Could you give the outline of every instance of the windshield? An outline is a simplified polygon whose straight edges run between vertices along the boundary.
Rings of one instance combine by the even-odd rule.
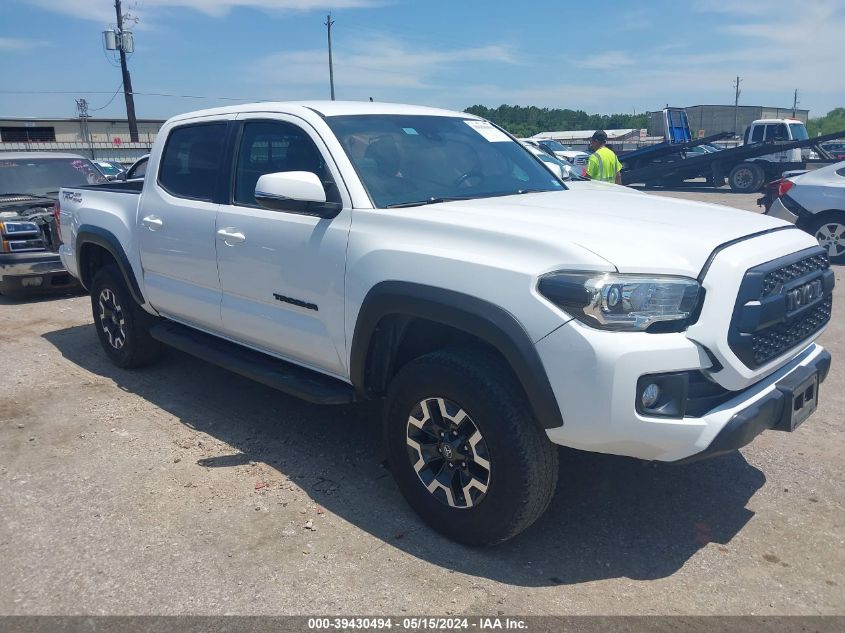
[[[350,115],[328,117],[327,121],[349,157],[377,208],[435,200],[481,198],[533,191],[552,191],[565,189],[563,185],[520,144],[486,121],[464,119],[459,117],[416,115]]]
[[[789,127],[791,131],[793,141],[794,140],[806,140],[809,138],[808,133],[804,124],[802,123],[790,123]]]
[[[557,141],[553,140],[544,140],[540,143],[552,151],[572,151],[570,147],[564,145]]]
[[[87,159],[63,158],[22,158],[10,160],[0,158],[0,195],[10,193],[21,193],[37,195],[56,193],[63,186],[73,187],[106,182],[106,178]]]
[[[109,176],[116,176],[122,173],[123,169],[111,163],[103,162],[97,162],[96,165],[104,175]]]

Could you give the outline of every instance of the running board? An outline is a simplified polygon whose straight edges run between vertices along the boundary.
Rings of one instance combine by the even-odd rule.
[[[339,380],[222,339],[173,322],[166,321],[151,327],[150,336],[162,343],[270,387],[310,402],[321,404],[345,404],[355,401],[355,391],[352,386]]]

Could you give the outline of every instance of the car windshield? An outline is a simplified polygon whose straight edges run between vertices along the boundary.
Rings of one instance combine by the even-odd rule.
[[[120,174],[123,170],[115,165],[110,163],[102,162],[97,162],[96,165],[104,175],[109,176],[116,176]]]
[[[540,142],[551,151],[572,151],[570,147],[564,145],[557,141],[553,140],[545,140]]]
[[[346,115],[329,117],[327,121],[343,147],[377,208],[445,200],[480,198],[528,192],[561,190],[566,188],[520,144],[487,121],[446,116],[412,115]]]
[[[808,133],[804,124],[802,123],[790,123],[789,127],[791,131],[793,141],[794,140],[806,140],[809,138]]]
[[[89,160],[80,158],[27,158],[5,159],[0,156],[0,194],[17,193],[37,195],[55,194],[62,186],[73,187],[106,182],[106,178],[99,172]]]

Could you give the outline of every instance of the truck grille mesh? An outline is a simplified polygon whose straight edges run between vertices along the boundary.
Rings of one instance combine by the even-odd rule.
[[[819,330],[831,319],[832,296],[828,296],[824,301],[795,321],[780,323],[754,334],[752,338],[752,347],[755,363],[759,366],[797,344]],[[801,264],[811,259],[819,259],[814,257],[797,263]]]
[[[803,259],[796,262],[767,273],[764,279],[761,298],[780,293],[783,287],[783,285],[808,273],[829,268],[830,264],[827,254],[818,254]]]

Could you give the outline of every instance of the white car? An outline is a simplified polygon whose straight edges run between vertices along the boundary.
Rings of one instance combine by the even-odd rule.
[[[431,527],[465,544],[492,544],[514,537],[544,513],[557,487],[559,445],[659,461],[699,459],[734,451],[766,429],[793,431],[816,409],[818,387],[828,373],[831,355],[815,342],[830,320],[834,274],[815,239],[782,220],[713,205],[653,196],[612,184],[558,179],[502,129],[470,114],[406,105],[333,101],[247,104],[180,115],[165,122],[153,145],[144,180],[61,190],[62,261],[90,292],[95,328],[106,356],[119,367],[135,368],[154,361],[165,343],[296,396],[327,405],[384,399],[383,429],[390,470],[407,502]]]
[[[765,213],[789,221],[816,237],[820,245],[827,250],[828,256],[832,262],[839,264],[845,263],[845,161],[815,170],[784,178],[778,185],[777,196]]]

